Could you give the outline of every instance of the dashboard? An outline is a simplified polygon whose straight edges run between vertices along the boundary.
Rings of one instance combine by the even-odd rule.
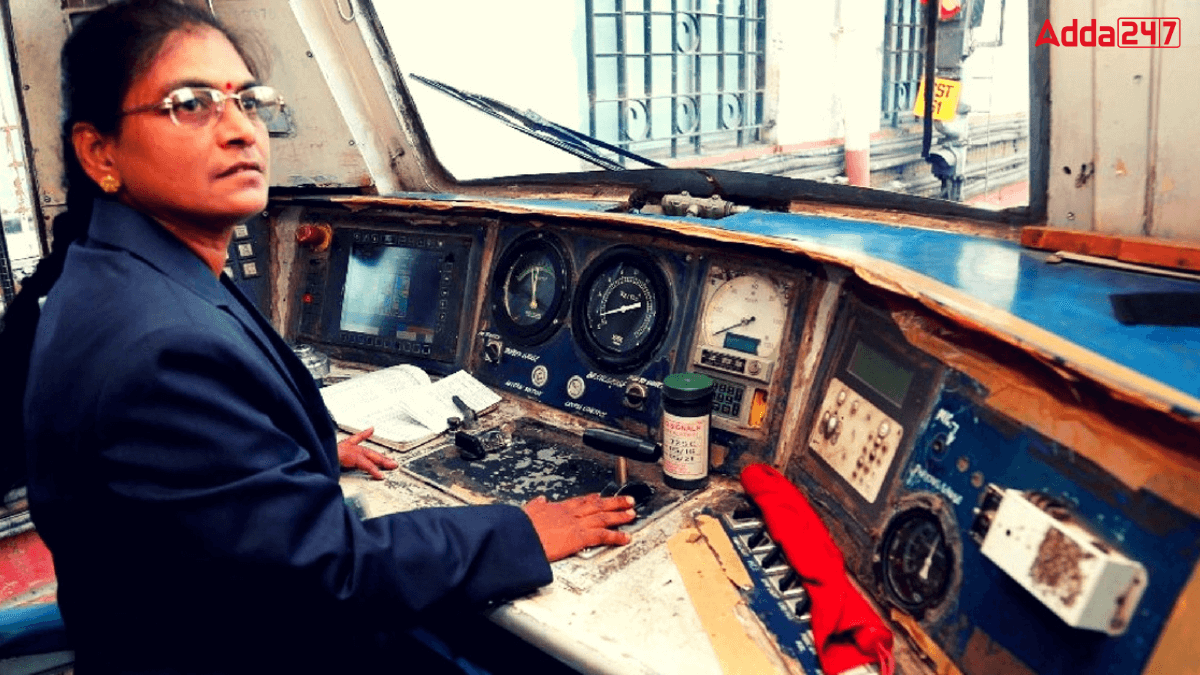
[[[749,462],[770,462],[781,468],[819,509],[859,586],[918,643],[934,644],[968,672],[1141,673],[1200,559],[1199,511],[1118,479],[1119,468],[1099,460],[1097,448],[1135,443],[1127,424],[1163,424],[1123,403],[1064,386],[1042,363],[1010,345],[950,324],[915,301],[864,282],[834,265],[758,243],[699,236],[664,219],[647,228],[594,218],[397,206],[350,209],[320,202],[275,215],[280,278],[277,319],[289,337],[346,361],[379,365],[411,363],[443,376],[461,369],[527,408],[527,417],[549,427],[568,417],[584,427],[603,425],[646,440],[660,439],[663,380],[675,372],[701,372],[713,378],[712,440],[714,472],[732,477]],[[768,578],[775,559],[745,547],[750,569]],[[1093,438],[1054,432],[1056,419],[1072,419],[1092,430]],[[792,628],[809,620],[793,607],[784,613]],[[1024,390],[1019,405],[999,393]],[[791,639],[776,633],[785,652]]]
[[[480,381],[506,393],[650,439],[659,433],[663,380],[674,372],[702,372],[714,378],[713,441],[734,453],[763,452],[785,406],[812,279],[811,271],[793,263],[720,253],[674,239],[629,232],[602,234],[555,220],[439,220],[405,214],[343,214],[313,210],[304,219],[328,230],[321,250],[303,249],[302,278],[294,298],[296,338],[347,360],[383,365],[410,361],[442,375],[467,365]]]

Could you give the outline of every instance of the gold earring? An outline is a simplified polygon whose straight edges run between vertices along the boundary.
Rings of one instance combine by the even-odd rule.
[[[106,175],[100,180],[99,184],[102,191],[108,194],[114,194],[120,189],[120,181],[112,175]]]

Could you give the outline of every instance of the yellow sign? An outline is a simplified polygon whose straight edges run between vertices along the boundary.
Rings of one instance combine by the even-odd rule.
[[[961,81],[939,78],[935,78],[933,105],[933,119],[941,121],[951,121],[955,118],[962,85]],[[918,117],[924,117],[925,87],[925,80],[921,79],[913,114]]]

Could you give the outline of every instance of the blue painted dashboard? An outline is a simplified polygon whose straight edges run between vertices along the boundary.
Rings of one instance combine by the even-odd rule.
[[[1089,460],[1011,420],[1001,417],[973,399],[970,388],[951,375],[933,407],[934,414],[916,440],[913,453],[901,471],[904,492],[936,493],[952,509],[961,550],[962,589],[928,629],[951,655],[961,658],[976,628],[1006,648],[1036,673],[1063,675],[1079,673],[1136,673],[1142,670],[1179,595],[1200,557],[1200,521],[1147,491],[1131,491]],[[1072,515],[1146,567],[1150,581],[1125,634],[1116,636],[1071,628],[985,557],[968,533],[987,484],[1046,495],[1067,505]]]
[[[1187,291],[1200,292],[1200,283],[1071,263],[1047,264],[1045,253],[1025,249],[1015,243],[941,231],[892,226],[864,221],[794,214],[751,212],[714,221],[721,229],[768,236],[861,253],[905,267],[932,278],[1189,395],[1200,398],[1200,328],[1119,324],[1113,314],[1108,296],[1115,293]]]

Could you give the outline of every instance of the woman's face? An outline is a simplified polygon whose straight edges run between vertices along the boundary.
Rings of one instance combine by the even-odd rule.
[[[123,187],[118,197],[130,206],[167,224],[210,231],[221,231],[263,209],[267,203],[269,152],[267,131],[263,122],[247,117],[233,100],[227,100],[222,113],[203,127],[177,125],[164,109],[126,115],[109,147],[114,167]],[[232,44],[217,30],[205,27],[172,32],[145,72],[133,82],[121,106],[126,111],[163,101],[169,92],[182,87],[211,87],[225,93],[236,93],[256,82]]]

